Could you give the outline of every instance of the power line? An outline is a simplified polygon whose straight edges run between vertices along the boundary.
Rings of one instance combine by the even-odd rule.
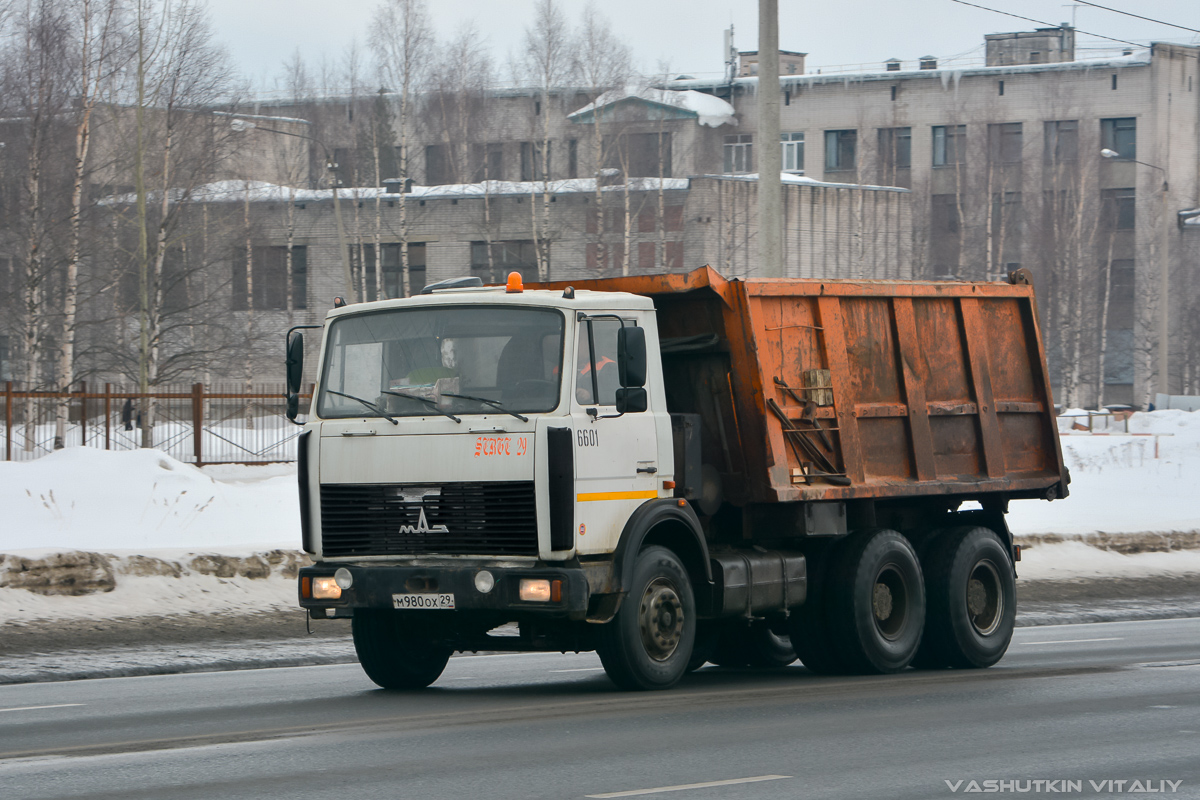
[[[1083,0],[1073,0],[1074,2],[1115,13],[1124,15],[1159,24],[1195,33],[1200,33],[1200,29],[1195,29],[1136,14],[1129,12],[1123,11]]]
[[[967,6],[1031,22],[1048,27],[1060,27],[1055,24],[983,6],[961,0],[952,0],[950,1]],[[1077,29],[1078,34],[1079,33],[1107,40],[1130,45],[1137,47],[1144,47],[1144,45],[1131,41],[1118,39]]]

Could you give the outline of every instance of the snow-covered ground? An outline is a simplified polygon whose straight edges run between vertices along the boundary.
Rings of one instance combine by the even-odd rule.
[[[221,553],[274,548],[299,549],[299,516],[294,465],[281,464],[258,466],[223,465],[196,469],[156,450],[106,451],[75,446],[30,462],[0,462],[0,553],[73,549],[103,552],[126,551],[144,553],[166,549],[186,549]]]
[[[40,559],[69,550],[104,554],[116,589],[77,596],[46,596],[18,588],[0,588],[0,619],[18,621],[62,617],[134,616],[193,612],[239,613],[295,607],[294,582],[277,562],[266,577],[250,577],[243,568],[221,578],[204,554],[219,554],[225,562],[251,563],[253,553],[299,549],[295,473],[293,465],[192,467],[154,450],[110,452],[88,448],[69,448],[29,463],[0,463],[0,553],[15,559]],[[1062,502],[1024,501],[1012,503],[1009,524],[1016,535],[1123,533],[1200,531],[1200,413],[1170,410],[1133,415],[1128,432],[1118,423],[1105,434],[1073,432],[1060,438],[1072,475],[1071,496]],[[1087,546],[1082,541],[1040,545],[1026,550],[1020,571],[1023,580],[1200,573],[1200,550],[1124,555]],[[1059,425],[1069,432],[1073,418],[1063,416]]]
[[[1200,531],[1200,413],[1170,410],[1134,414],[1126,423],[1099,418],[1093,421],[1094,433],[1072,430],[1072,424],[1088,425],[1086,417],[1064,415],[1058,418],[1064,457],[1071,474],[1070,496],[1062,502],[1021,501],[1011,503],[1008,524],[1015,534],[1072,534]]]

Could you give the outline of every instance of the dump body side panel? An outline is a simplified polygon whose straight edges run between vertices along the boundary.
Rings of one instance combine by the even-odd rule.
[[[577,289],[622,291],[651,296],[658,312],[670,410],[702,415],[704,461],[721,472],[726,498],[737,505],[753,502],[958,495],[1046,496],[1065,493],[1065,475],[1032,286],[995,283],[934,283],[886,281],[725,280],[709,268],[682,275],[641,276],[572,282]]]

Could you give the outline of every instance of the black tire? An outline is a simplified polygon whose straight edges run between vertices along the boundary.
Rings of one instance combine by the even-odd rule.
[[[387,609],[356,609],[352,621],[353,642],[361,665],[369,678],[382,688],[396,690],[422,689],[436,681],[443,671],[452,652],[450,648],[437,644],[429,636],[409,626],[402,615]]]
[[[791,645],[788,633],[777,624],[774,628],[766,622],[757,622],[749,627],[743,622],[734,622],[722,633],[718,646],[709,660],[721,666],[732,667],[779,668],[787,666],[797,660],[797,655]]]
[[[985,668],[997,663],[1008,649],[1015,625],[1016,600],[1015,577],[1007,550],[995,532],[983,527],[965,527],[948,530],[939,537],[927,558],[926,576],[927,594],[926,627],[918,662],[925,667]]]
[[[836,631],[831,625],[827,608],[827,571],[835,563],[839,545],[843,544],[839,541],[828,551],[810,558],[806,598],[805,603],[791,612],[788,626],[790,643],[803,665],[812,672],[824,675],[842,674],[846,670],[835,647]]]
[[[607,675],[620,688],[626,690],[666,689],[676,684],[687,671],[692,656],[697,626],[695,606],[691,584],[686,570],[674,553],[663,547],[651,546],[639,553],[629,584],[629,592],[614,618],[597,631],[597,651]]]
[[[882,529],[857,532],[845,541],[832,565],[827,614],[838,635],[833,643],[843,665],[852,673],[895,673],[907,668],[914,657],[920,644],[926,613],[923,581],[916,554],[907,539],[895,531]]]

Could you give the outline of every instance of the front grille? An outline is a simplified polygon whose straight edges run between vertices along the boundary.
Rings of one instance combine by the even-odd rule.
[[[324,556],[444,554],[449,555],[538,555],[534,482],[529,481],[507,482],[454,483],[439,485],[363,485],[325,484],[321,485],[322,549]]]

